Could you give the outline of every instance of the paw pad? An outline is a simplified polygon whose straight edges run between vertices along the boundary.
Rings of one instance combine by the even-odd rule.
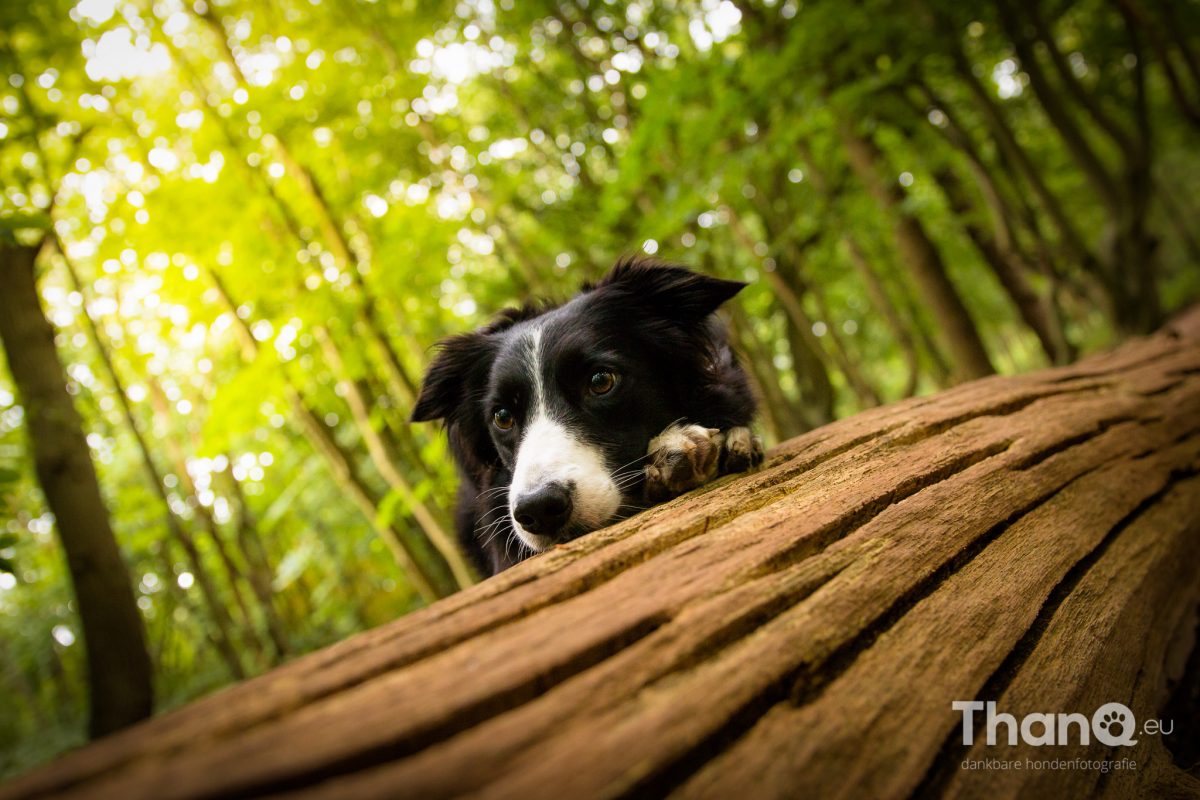
[[[1111,735],[1119,737],[1123,735],[1126,722],[1124,713],[1118,711],[1113,711],[1104,715],[1098,724],[1100,728]]]

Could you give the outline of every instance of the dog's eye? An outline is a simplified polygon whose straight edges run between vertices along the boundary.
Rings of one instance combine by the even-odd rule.
[[[616,375],[610,371],[603,370],[595,373],[591,376],[589,383],[589,391],[594,395],[603,395],[608,393],[612,390],[616,383]]]
[[[494,425],[501,430],[508,430],[512,428],[514,423],[514,418],[512,413],[506,408],[501,408],[494,413],[493,418]]]

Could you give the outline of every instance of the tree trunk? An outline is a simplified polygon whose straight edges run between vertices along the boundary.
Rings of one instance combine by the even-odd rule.
[[[286,386],[290,406],[304,436],[325,461],[335,479],[384,542],[417,591],[428,603],[451,592],[450,588],[438,588],[436,580],[405,540],[403,534],[392,525],[383,525],[379,518],[380,502],[363,478],[351,454],[338,443],[319,415],[307,402],[296,387],[288,379]],[[245,321],[234,314],[235,328],[239,333],[247,361],[255,358],[258,346]],[[223,302],[233,311],[238,307],[217,274],[210,271],[209,275]]]
[[[247,565],[249,582],[259,604],[276,657],[277,661],[287,656],[291,650],[286,630],[278,611],[272,585],[273,570],[252,510],[238,480],[232,473],[232,469],[227,466],[224,475],[237,509],[235,522],[236,530],[236,540]]]
[[[882,316],[896,344],[901,348],[908,368],[908,377],[903,393],[904,398],[916,394],[921,371],[919,354],[912,333],[901,317],[876,271],[861,248],[854,239],[847,234],[842,237],[841,244],[845,248],[847,256],[862,280],[871,304]]]
[[[825,319],[832,357],[845,378],[857,400],[860,411],[876,406],[882,402],[877,391],[872,385],[843,341],[834,321],[832,312],[825,301],[820,288],[816,285],[808,286],[808,294],[813,297],[818,313]]]
[[[189,472],[187,455],[179,440],[172,436],[165,436],[164,442],[181,491],[194,502],[193,511],[200,528],[206,533],[223,571],[227,585],[241,619],[241,640],[245,650],[253,657],[263,656],[263,648],[255,628],[255,620],[242,588],[242,584],[245,580],[241,567],[234,561],[224,535],[209,509],[201,503],[199,493]],[[149,398],[156,413],[166,424],[170,424],[171,406],[165,392],[152,375],[148,374],[143,378],[149,389]]]
[[[1011,247],[1001,244],[972,219],[973,208],[958,177],[948,169],[936,169],[933,176],[946,197],[950,210],[956,215],[964,231],[998,281],[1023,321],[1035,335],[1050,363],[1064,364],[1072,360],[1074,353],[1050,308],[1048,298],[1040,297],[1034,290],[1027,277],[1030,270],[1023,260]]]
[[[730,332],[740,359],[757,387],[761,407],[771,430],[772,437],[777,440],[790,438],[807,427],[783,392],[772,357],[754,330],[749,317],[739,305],[731,304],[729,308],[730,314]]]
[[[1114,213],[1120,206],[1119,192],[1115,180],[1068,110],[1068,103],[1052,86],[1034,53],[1032,43],[1024,25],[1025,17],[1010,6],[1010,0],[1000,0],[996,4],[1000,20],[1019,58],[1021,67],[1028,76],[1035,95],[1047,118],[1058,132],[1065,147],[1110,213]]]
[[[818,338],[812,333],[813,323],[803,306],[804,285],[800,279],[805,251],[821,237],[815,236],[797,243],[792,232],[772,216],[770,206],[760,202],[755,212],[778,263],[773,269],[762,268],[762,274],[771,286],[776,303],[782,310],[787,321],[786,336],[792,356],[792,372],[797,382],[800,404],[793,415],[801,425],[793,431],[794,435],[830,422],[835,418],[835,392],[830,379],[827,357]],[[729,225],[740,245],[749,253],[755,253],[755,239],[735,209],[729,208]]]
[[[459,588],[464,588],[476,582],[474,573],[453,538],[433,515],[425,503],[417,498],[412,487],[399,470],[400,457],[389,441],[376,430],[370,418],[370,407],[359,386],[348,373],[340,354],[324,326],[315,326],[313,332],[327,361],[344,390],[346,400],[357,428],[366,445],[372,461],[392,490],[400,495],[411,514],[445,562]]]
[[[35,264],[41,246],[20,246],[0,239],[0,332],[10,371],[22,402],[36,473],[65,554],[77,604],[87,658],[90,692],[89,732],[94,738],[121,729],[151,714],[153,702],[152,669],[147,649],[143,624],[101,493],[79,415],[67,390],[67,380],[54,345],[54,329],[42,310],[35,280]]]
[[[1000,105],[976,75],[966,55],[957,43],[957,34],[941,23],[941,33],[954,43],[949,52],[956,74],[967,88],[1004,157],[1026,181],[1046,213],[1053,222],[1066,249],[1084,269],[1095,271],[1094,258],[1059,199],[1049,188],[1036,165],[1017,140],[1015,132],[1008,122]]]
[[[834,391],[818,340],[812,332],[813,323],[805,311],[799,295],[777,269],[764,274],[771,286],[778,304],[783,310],[788,321],[787,339],[792,357],[792,365],[799,387],[801,406],[798,412],[804,419],[807,430],[826,424],[835,418],[834,403]]]
[[[960,379],[983,377],[994,372],[978,331],[960,296],[950,280],[940,254],[919,220],[904,208],[904,193],[897,183],[882,174],[882,155],[873,141],[857,133],[848,122],[842,121],[838,126],[838,131],[846,150],[852,169],[892,221],[898,250],[902,258],[921,290],[922,297],[937,321],[939,338],[946,352],[952,356],[954,373]]]
[[[1110,700],[1127,704],[1137,720],[1183,718],[1166,688],[1184,678],[1200,603],[1200,312],[1193,312],[1170,330],[1076,365],[1017,377],[997,377],[865,412],[785,443],[771,452],[763,470],[714,485],[541,555],[436,605],[148,723],[128,736],[72,754],[0,790],[0,799],[46,795],[177,798],[236,796],[490,798],[927,796],[1152,798],[1194,796],[1200,784],[1173,763],[1168,748],[1188,745],[1181,736],[1140,735],[1133,747],[1111,747],[1094,737],[1053,746],[962,744],[960,700],[995,701],[1004,713],[1091,713]],[[1137,769],[963,769],[964,759],[1134,759]]]
[[[89,293],[82,282],[74,265],[66,255],[61,243],[56,239],[56,245],[73,288],[82,295],[85,325],[113,389],[127,426],[135,440],[145,473],[154,493],[162,502],[168,538],[178,543],[185,553],[188,565],[204,598],[208,613],[208,621],[212,627],[209,637],[228,667],[232,676],[237,679],[245,678],[245,672],[233,640],[233,622],[190,532],[172,507],[161,474],[131,405],[122,380],[113,361],[109,344],[88,309]],[[176,577],[169,572],[164,579],[173,583]]]
[[[379,519],[379,503],[368,488],[357,467],[349,455],[338,443],[319,417],[306,403],[297,390],[289,386],[293,414],[313,448],[324,457],[338,485],[350,498],[388,548],[416,590],[429,603],[453,590],[438,588],[436,580],[405,540],[402,533]]]

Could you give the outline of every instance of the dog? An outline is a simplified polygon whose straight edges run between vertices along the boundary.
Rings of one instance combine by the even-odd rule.
[[[411,417],[414,422],[443,420],[460,479],[455,522],[462,545],[483,574],[495,574],[536,553],[599,528],[724,475],[749,469],[763,462],[763,444],[749,429],[757,408],[746,374],[737,359],[715,310],[746,286],[644,258],[625,258],[602,279],[562,305],[532,304],[503,310],[484,328],[443,340],[426,375]]]

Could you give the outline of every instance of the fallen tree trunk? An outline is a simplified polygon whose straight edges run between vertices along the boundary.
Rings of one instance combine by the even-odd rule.
[[[1066,796],[1153,797],[1197,792],[1200,783],[1175,765],[1165,745],[1181,738],[1143,733],[1142,721],[1172,713],[1167,701],[1193,647],[1200,580],[1200,312],[1161,333],[1075,365],[1019,377],[995,377],[873,410],[778,446],[761,472],[729,479],[555,550],[421,611],[80,750],[1,789],[0,797],[198,797],[288,794],[309,797],[533,797]],[[1018,720],[1032,712],[1084,714],[1112,701],[1126,704],[1139,722],[1136,746],[1080,743],[1032,746],[985,745],[980,714],[973,746],[963,745],[960,701],[991,701]],[[1136,761],[1136,768],[970,768],[970,762],[1083,759]]]

